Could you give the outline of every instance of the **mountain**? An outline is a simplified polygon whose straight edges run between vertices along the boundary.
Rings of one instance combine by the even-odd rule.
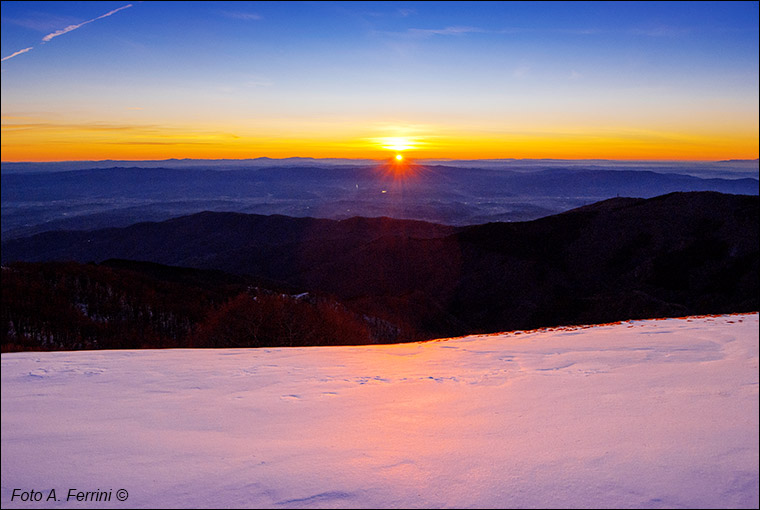
[[[45,167],[15,173],[4,164],[0,191],[3,207],[0,221],[2,240],[26,236],[50,230],[83,230],[126,226],[142,221],[158,221],[204,211],[217,211],[337,219],[385,216],[462,226],[495,221],[525,221],[557,213],[608,198],[627,196],[647,198],[678,191],[716,191],[724,193],[758,195],[757,171],[738,171],[734,164],[652,163],[537,161],[517,161],[505,166],[482,161],[458,167],[456,162],[436,165],[411,163],[401,169],[391,164],[346,160],[341,164],[315,163],[302,158],[272,161],[242,160],[227,168],[225,161],[179,160],[176,165],[153,168],[149,162],[139,162],[143,166],[73,167],[65,171],[45,171]]]
[[[50,232],[2,242],[2,262],[15,260],[38,261],[52,260],[99,261],[114,258],[149,261],[163,264],[217,270],[281,282],[306,291],[318,291],[333,295],[352,310],[379,318],[400,327],[404,340],[568,324],[608,322],[625,319],[758,310],[758,197],[707,192],[671,193],[649,199],[615,198],[529,222],[491,223],[467,227],[453,227],[417,221],[358,217],[339,221],[333,220],[207,212],[156,223],[140,223],[129,227],[89,231]]]

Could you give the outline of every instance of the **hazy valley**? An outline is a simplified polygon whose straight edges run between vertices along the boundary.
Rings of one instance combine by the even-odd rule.
[[[450,225],[469,225],[497,221],[527,221],[617,196],[647,198],[676,191],[715,191],[734,194],[758,194],[758,161],[696,162],[636,162],[523,160],[435,161],[412,164],[400,176],[393,164],[353,160],[316,160],[309,158],[290,158],[283,160],[261,159],[234,161],[172,160],[149,162],[4,163],[2,174],[2,240],[21,237],[49,230],[81,230],[125,226],[142,221],[156,221],[204,211],[236,212],[336,219],[358,216],[423,220]]]

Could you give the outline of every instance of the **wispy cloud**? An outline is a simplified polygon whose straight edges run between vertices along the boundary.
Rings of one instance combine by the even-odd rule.
[[[662,37],[673,38],[685,36],[690,34],[691,29],[667,25],[656,25],[647,27],[630,29],[630,33],[634,35],[641,35],[651,37]]]
[[[33,49],[33,47],[29,47],[24,49],[23,49],[16,52],[8,56],[2,58],[0,61],[5,61],[16,56],[27,52]]]
[[[78,138],[99,143],[137,144],[191,144],[214,143],[220,140],[233,140],[241,137],[233,133],[181,127],[171,125],[115,123],[94,122],[90,123],[63,123],[40,120],[32,120],[24,122],[25,117],[13,116],[3,116],[0,131],[5,136],[9,137],[27,132],[36,134],[44,139]]]
[[[254,13],[243,12],[235,11],[221,11],[222,15],[230,18],[247,21],[258,20],[262,19],[261,15]]]
[[[246,81],[244,85],[247,87],[269,87],[273,85],[273,84],[274,83],[269,80],[263,79],[259,80],[256,79],[252,80]]]
[[[358,14],[361,16],[367,16],[375,18],[388,17],[400,17],[404,18],[418,13],[415,9],[407,8],[399,8],[393,11],[365,11]]]
[[[69,132],[69,133],[85,131],[92,132],[123,132],[135,131],[141,133],[161,134],[161,126],[141,126],[97,123],[62,123],[41,121],[39,122],[29,122],[3,123],[1,127],[3,132],[33,130],[41,132]]]
[[[184,140],[182,141],[101,141],[100,144],[106,145],[129,146],[185,146],[189,145],[198,146],[205,146],[218,145],[218,142],[209,142],[189,140]]]
[[[72,16],[56,15],[49,13],[36,11],[31,13],[27,17],[21,18],[9,17],[3,16],[2,21],[23,27],[32,30],[43,33],[47,33],[61,26],[65,26],[76,23],[78,19]]]
[[[42,41],[44,43],[48,42],[54,38],[79,28],[84,25],[112,15],[122,10],[127,8],[132,7],[132,4],[127,4],[127,5],[120,7],[100,16],[84,22],[77,24],[68,26],[62,29],[49,34],[43,37]]]
[[[513,70],[512,76],[519,79],[525,78],[528,75],[530,71],[530,67],[527,65],[522,65]]]
[[[408,38],[428,38],[436,36],[460,36],[473,33],[503,35],[532,35],[539,36],[543,34],[558,34],[574,36],[584,36],[599,35],[605,33],[604,31],[597,29],[590,28],[586,29],[542,29],[522,27],[508,27],[500,29],[488,29],[470,26],[448,26],[450,27],[432,29],[410,28],[404,31],[397,32],[373,30],[372,33],[386,36]]]
[[[121,10],[132,7],[132,4],[128,4],[113,10],[105,14],[84,22],[77,24],[70,25],[62,29],[48,34],[42,38],[42,45],[56,37],[72,31],[84,25],[112,15]],[[5,61],[9,59],[32,50],[35,47],[28,47],[0,59],[0,62]]]
[[[406,33],[409,35],[417,37],[430,37],[438,35],[448,36],[449,35],[460,35],[470,33],[484,32],[484,30],[476,27],[466,26],[452,26],[441,29],[420,29],[414,28],[408,29]]]

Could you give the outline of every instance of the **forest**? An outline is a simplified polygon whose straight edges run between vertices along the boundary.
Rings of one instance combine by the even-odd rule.
[[[305,293],[293,295],[278,289],[253,285],[252,280],[216,272],[123,261],[108,261],[103,264],[83,264],[74,262],[14,263],[2,268],[2,320],[6,327],[2,329],[2,351],[208,347],[246,347],[365,344],[393,338],[399,332],[383,321],[360,316],[329,297]]]

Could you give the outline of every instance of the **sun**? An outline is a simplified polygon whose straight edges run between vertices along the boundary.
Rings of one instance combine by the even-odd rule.
[[[403,153],[397,151],[392,155],[382,160],[376,169],[383,180],[389,180],[395,185],[400,186],[404,183],[419,177],[424,170],[424,167],[416,164],[414,159]]]

